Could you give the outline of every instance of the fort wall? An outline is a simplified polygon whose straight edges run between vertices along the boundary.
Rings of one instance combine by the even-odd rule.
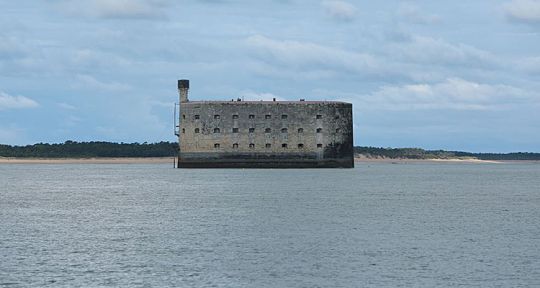
[[[179,150],[178,167],[258,167],[262,168],[339,167],[349,168],[354,166],[353,149],[352,104],[343,102],[315,101],[187,101],[180,103]]]

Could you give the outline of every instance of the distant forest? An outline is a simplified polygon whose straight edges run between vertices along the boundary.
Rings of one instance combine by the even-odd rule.
[[[177,143],[168,142],[150,143],[123,143],[101,142],[83,142],[67,141],[60,144],[54,144],[40,143],[32,145],[22,146],[18,146],[0,145],[0,157],[37,158],[88,158],[111,157],[164,157],[176,155],[177,147]]]
[[[171,157],[177,155],[177,143],[173,142],[146,143],[123,143],[101,142],[87,142],[65,141],[67,142],[56,144],[38,143],[38,144],[22,146],[0,145],[0,157],[35,158],[88,158],[111,157]],[[388,148],[366,147],[355,147],[355,154],[370,158],[407,159],[453,159],[457,158],[466,159],[495,160],[540,160],[540,153],[474,153],[455,151],[431,150],[426,150],[418,148]]]

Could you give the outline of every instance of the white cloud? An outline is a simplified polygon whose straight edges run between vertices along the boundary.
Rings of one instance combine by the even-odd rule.
[[[353,5],[344,1],[332,0],[330,1],[323,1],[321,4],[325,11],[328,16],[334,19],[339,20],[343,20],[348,21],[353,20],[357,13],[357,8]]]
[[[0,59],[14,59],[23,58],[27,54],[28,50],[23,44],[21,40],[14,37],[7,37],[0,35]]]
[[[300,73],[291,69],[285,69],[276,66],[271,63],[267,63],[259,61],[251,61],[246,64],[246,67],[255,75],[260,77],[273,78],[277,78],[288,79],[292,81],[297,80],[307,80],[314,81],[322,79],[328,79],[333,78],[337,76],[337,71],[332,71],[328,69],[315,69],[305,70]]]
[[[6,93],[2,92],[0,92],[0,110],[17,109],[33,108],[39,106],[37,102],[29,98],[22,96],[12,96]]]
[[[119,19],[128,18],[137,19],[144,19],[165,17],[162,9],[165,5],[165,1],[159,0],[70,0],[64,3],[65,10],[71,14],[91,16],[100,18]]]
[[[440,16],[434,14],[430,14],[422,12],[416,6],[410,5],[404,5],[399,8],[398,15],[402,18],[408,22],[416,24],[424,24],[426,25],[439,23],[441,20]]]
[[[271,93],[263,92],[261,93],[248,90],[249,91],[244,91],[240,93],[240,98],[246,101],[257,101],[261,100],[268,101],[272,101],[274,98],[278,101],[283,101],[287,100],[283,98],[275,95]]]
[[[104,82],[100,81],[93,77],[89,75],[84,75],[78,74],[76,77],[79,83],[74,85],[75,88],[87,88],[103,90],[110,91],[126,91],[131,89],[131,86],[124,84],[116,82]]]
[[[109,53],[97,50],[83,49],[71,51],[66,58],[70,59],[69,65],[75,67],[80,71],[97,70],[110,70],[111,68],[118,69],[129,69],[129,66],[133,64],[133,62],[125,58],[120,55],[113,53]]]
[[[540,57],[530,57],[522,59],[521,59],[517,61],[516,60],[517,68],[527,73],[534,74],[540,74]]]
[[[504,5],[505,12],[510,19],[523,22],[534,23],[540,23],[540,0],[514,0]]]
[[[408,61],[416,63],[422,63],[430,65],[435,64],[442,64],[450,66],[459,65],[473,66],[484,65],[492,65],[496,63],[495,57],[488,52],[465,44],[451,44],[441,39],[436,39],[428,37],[418,36],[412,36],[411,41],[405,42],[399,42],[395,44],[390,44],[387,52],[389,56],[398,58],[401,61]]]
[[[58,107],[59,107],[66,110],[74,110],[78,109],[76,107],[72,105],[67,103],[61,102],[62,103],[57,103]]]
[[[356,103],[357,109],[408,110],[431,109],[476,110],[486,110],[501,109],[515,104],[530,103],[538,100],[530,93],[518,88],[506,85],[497,85],[483,84],[469,81],[458,78],[449,78],[442,82],[431,84],[413,84],[398,86],[384,86],[374,93],[367,95],[350,95],[342,94],[343,99]]]
[[[390,80],[401,79],[442,79],[434,76],[459,66],[468,69],[473,68],[478,69],[487,68],[491,69],[501,64],[499,59],[489,52],[461,43],[455,44],[447,42],[441,39],[411,35],[402,41],[389,42],[379,47],[378,55],[368,53],[352,51],[330,46],[326,46],[304,41],[278,40],[259,35],[248,37],[246,42],[256,58],[260,63],[255,62],[250,65],[251,69],[260,74],[274,77],[282,75],[283,78],[289,78],[322,79],[340,77],[356,77]]]
[[[337,48],[315,44],[310,42],[290,41],[283,41],[271,39],[260,35],[252,36],[247,39],[247,44],[254,49],[261,59],[269,63],[283,65],[291,69],[316,71],[327,70],[343,70],[350,72],[355,72],[365,74],[382,74],[382,70],[386,70],[373,56],[363,53],[351,52]]]

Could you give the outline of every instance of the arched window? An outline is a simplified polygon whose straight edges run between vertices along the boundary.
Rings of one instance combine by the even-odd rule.
[[[220,115],[216,115],[218,114],[214,115],[214,119],[220,119]]]
[[[304,131],[304,129],[302,128],[298,128],[298,133],[303,133]]]
[[[288,131],[288,129],[286,128],[282,128],[281,131],[281,133],[287,133]]]
[[[270,143],[266,143],[265,146],[265,148],[271,148],[271,144]]]
[[[235,114],[231,117],[234,119],[238,119],[239,117],[239,115]]]
[[[271,119],[271,115],[270,114],[266,114],[268,115],[265,115],[265,119]]]
[[[285,143],[283,143],[282,146],[282,148],[286,148],[289,146]]]
[[[194,115],[194,119],[200,119],[200,115]]]
[[[255,128],[249,128],[249,133],[254,133],[255,132]]]
[[[220,144],[219,143],[215,143],[214,146],[214,148],[220,148]]]
[[[255,115],[254,114],[250,114],[248,118],[251,119],[255,119]]]
[[[316,131],[318,133],[322,133],[322,128],[317,128]]]
[[[339,128],[337,128],[336,131],[336,133],[341,133],[341,129]]]
[[[249,148],[255,148],[255,144],[254,143],[250,143],[249,146]]]
[[[218,128],[214,128],[213,133],[220,133],[220,129]]]
[[[266,128],[265,131],[265,133],[271,133],[271,128]]]
[[[194,133],[200,133],[200,129],[199,128],[195,128],[194,131]]]
[[[322,119],[322,115],[316,115],[316,119]]]
[[[321,144],[317,144],[317,148],[321,148],[324,146]]]
[[[238,143],[234,143],[233,145],[233,149],[237,149],[238,147]]]
[[[182,133],[185,133],[185,128],[182,128]]]
[[[299,145],[298,143],[298,148],[302,149],[303,147],[304,149],[304,144],[300,143]]]

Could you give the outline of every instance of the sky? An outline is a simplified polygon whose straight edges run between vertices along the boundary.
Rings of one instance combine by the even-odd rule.
[[[373,1],[239,0],[34,0],[22,1],[0,0],[0,144],[23,145],[41,142],[88,141],[141,142],[174,141],[173,103],[178,102],[177,79],[190,79],[190,100],[268,99],[295,100],[332,100],[352,102],[354,111],[354,144],[358,146],[407,147],[484,152],[540,151],[540,4],[540,0]]]

